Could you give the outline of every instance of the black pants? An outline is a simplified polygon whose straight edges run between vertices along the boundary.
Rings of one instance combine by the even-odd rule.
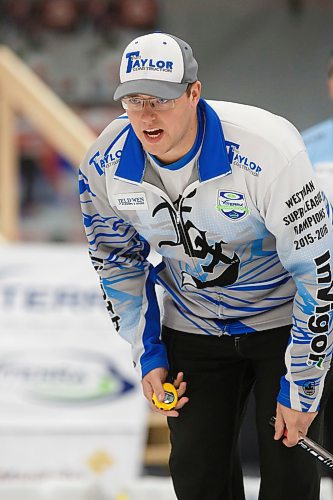
[[[253,388],[255,397],[261,480],[259,500],[319,500],[320,480],[319,468],[315,459],[299,447],[287,448],[281,443],[273,440],[274,430],[268,424],[270,417],[276,414],[276,397],[279,390],[280,377],[285,373],[284,355],[290,332],[290,326],[236,337],[225,336],[221,338],[174,331],[166,327],[163,328],[162,338],[167,347],[170,364],[170,376],[175,377],[179,371],[184,371],[184,380],[188,383],[186,395],[191,399],[182,409],[178,418],[168,418],[172,449],[170,459],[170,471],[178,500],[245,500],[243,481],[238,449],[238,437],[248,397]],[[308,435],[317,441],[321,440],[322,415],[320,413],[311,426]]]
[[[328,399],[327,403],[325,407],[325,419],[324,428],[325,432],[324,439],[324,446],[333,454],[333,390]],[[333,471],[325,467],[324,471],[324,475],[333,478]]]

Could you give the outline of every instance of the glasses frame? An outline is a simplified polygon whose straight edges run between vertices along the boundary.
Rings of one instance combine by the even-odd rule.
[[[126,96],[120,100],[123,108],[127,111],[131,111],[138,112],[143,110],[146,102],[149,103],[151,109],[155,111],[168,111],[174,108],[176,99],[164,99],[155,97],[151,98],[143,98],[132,96]],[[137,100],[139,107],[135,108],[131,108],[131,104],[129,101],[133,99]],[[165,101],[161,103],[157,101]]]

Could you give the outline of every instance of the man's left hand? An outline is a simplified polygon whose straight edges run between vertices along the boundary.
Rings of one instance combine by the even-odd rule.
[[[301,437],[306,436],[308,429],[318,412],[301,412],[287,407],[277,403],[276,413],[275,432],[274,439],[277,440],[281,439],[284,435],[283,444],[288,447],[292,447],[296,445]]]

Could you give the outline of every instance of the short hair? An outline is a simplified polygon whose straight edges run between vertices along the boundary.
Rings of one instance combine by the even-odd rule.
[[[190,97],[193,83],[196,83],[194,82],[190,83],[189,83],[186,89],[186,93],[188,97]]]

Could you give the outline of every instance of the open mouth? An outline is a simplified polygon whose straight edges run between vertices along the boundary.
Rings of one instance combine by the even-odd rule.
[[[146,139],[150,142],[156,142],[162,137],[163,131],[164,130],[156,128],[154,129],[150,129],[144,130],[144,134]]]

